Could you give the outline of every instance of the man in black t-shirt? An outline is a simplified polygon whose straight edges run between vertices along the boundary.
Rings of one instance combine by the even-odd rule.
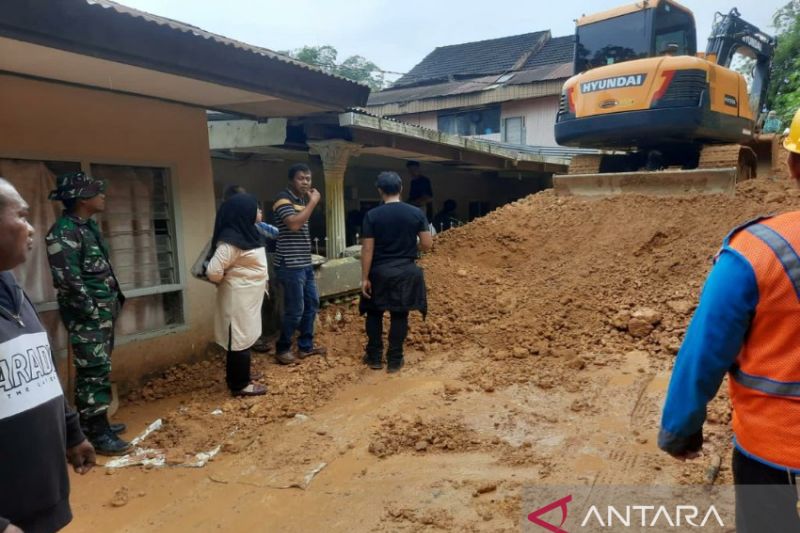
[[[366,213],[363,224],[362,237],[362,296],[360,306],[361,313],[366,315],[366,331],[368,339],[364,361],[370,368],[381,369],[383,350],[383,313],[389,310],[391,318],[387,356],[387,372],[398,372],[403,365],[403,346],[408,330],[408,315],[411,310],[419,310],[424,316],[427,312],[425,283],[422,270],[416,264],[419,250],[426,251],[431,250],[433,242],[426,217],[420,209],[401,202],[402,180],[396,172],[382,172],[379,176],[376,185],[385,204]]]

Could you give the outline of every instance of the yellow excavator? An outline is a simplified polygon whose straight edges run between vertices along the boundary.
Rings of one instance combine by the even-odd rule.
[[[574,75],[564,85],[555,126],[555,141],[564,146],[598,149],[598,153],[574,156],[567,175],[553,177],[556,191],[563,194],[602,195],[624,192],[657,194],[733,192],[736,181],[754,177],[760,168],[767,171],[776,142],[771,137],[759,135],[759,119],[765,105],[770,68],[777,40],[742,19],[735,7],[727,14],[717,13],[705,53],[697,53],[695,21],[691,11],[672,0],[648,0],[580,18],[576,25]]]

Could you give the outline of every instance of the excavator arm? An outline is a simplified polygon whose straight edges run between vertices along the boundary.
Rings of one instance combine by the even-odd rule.
[[[766,101],[771,63],[777,42],[775,38],[763,32],[756,26],[742,19],[738,9],[734,8],[727,14],[716,12],[706,51],[706,58],[726,68],[731,68],[737,52],[751,58],[755,62],[752,74],[752,83],[750,88],[751,98],[750,104],[755,117],[761,112]]]

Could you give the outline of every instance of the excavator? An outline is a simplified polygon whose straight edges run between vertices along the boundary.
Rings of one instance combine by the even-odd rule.
[[[598,152],[574,156],[567,175],[553,177],[556,193],[589,196],[633,192],[649,194],[732,193],[737,181],[755,177],[760,169],[769,171],[777,140],[759,134],[759,118],[765,105],[771,64],[777,40],[741,18],[737,8],[726,14],[717,13],[705,53],[697,53],[695,20],[691,11],[672,0],[646,0],[581,18],[576,21],[574,75],[564,84],[555,126],[555,139],[560,145],[594,149]]]

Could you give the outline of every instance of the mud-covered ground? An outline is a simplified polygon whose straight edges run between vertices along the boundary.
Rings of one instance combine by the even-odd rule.
[[[271,392],[262,398],[232,399],[224,391],[222,357],[194,365],[176,367],[133,394],[117,416],[132,426],[129,437],[160,416],[166,424],[147,441],[168,451],[168,468],[137,467],[106,472],[102,467],[73,482],[74,522],[67,531],[215,530],[250,531],[517,531],[524,515],[523,488],[538,484],[708,484],[708,467],[721,458],[722,469],[715,483],[730,483],[730,418],[725,394],[711,406],[703,458],[680,464],[658,451],[655,443],[660,412],[672,364],[716,250],[729,228],[760,214],[800,208],[800,193],[787,181],[758,180],[742,183],[734,197],[710,196],[663,198],[630,196],[590,201],[541,193],[508,205],[473,223],[437,237],[435,251],[423,260],[429,289],[430,314],[426,322],[413,318],[406,368],[397,376],[369,370],[360,363],[364,342],[362,324],[353,305],[327,306],[320,315],[320,339],[331,349],[327,358],[310,359],[295,367],[280,367],[268,356],[253,358]],[[222,452],[203,469],[184,468],[179,465],[194,454],[222,444]]]

